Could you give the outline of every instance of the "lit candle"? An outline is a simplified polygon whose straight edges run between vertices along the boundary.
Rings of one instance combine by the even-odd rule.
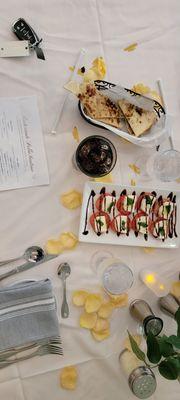
[[[139,273],[140,278],[147,287],[154,292],[155,295],[159,297],[165,296],[169,293],[171,284],[171,282],[168,282],[164,279],[157,273],[153,271],[145,269],[144,269]]]

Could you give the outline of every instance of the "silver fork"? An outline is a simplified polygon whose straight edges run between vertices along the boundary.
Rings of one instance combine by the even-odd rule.
[[[62,348],[59,347],[55,345],[49,344],[45,344],[47,345],[42,345],[34,352],[28,355],[11,360],[6,360],[5,358],[4,362],[2,359],[0,362],[0,369],[1,369],[16,363],[18,362],[27,360],[37,356],[42,356],[50,354],[59,355],[63,355],[63,353]]]
[[[20,353],[20,352],[24,352],[31,349],[38,347],[36,346],[49,345],[49,344],[56,345],[60,345],[62,344],[61,339],[60,337],[56,337],[52,339],[47,340],[49,341],[43,339],[37,342],[34,342],[28,345],[24,345],[17,348],[11,349],[1,352],[0,353],[0,362],[12,357]]]

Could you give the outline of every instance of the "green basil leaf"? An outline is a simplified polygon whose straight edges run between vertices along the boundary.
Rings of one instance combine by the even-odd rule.
[[[112,208],[115,204],[116,203],[112,201],[109,206],[108,205],[107,212],[109,212],[110,213]]]
[[[147,356],[150,362],[152,362],[154,364],[158,363],[160,361],[161,357],[160,347],[157,338],[151,333],[153,332],[149,332],[148,336],[147,337]]]
[[[133,205],[134,201],[134,199],[127,197],[127,206],[132,205]]]
[[[153,197],[151,200],[150,196],[146,196],[146,204],[152,205],[153,199]]]
[[[139,227],[147,228],[148,225],[146,224],[148,223],[142,222],[138,222]]]
[[[128,330],[128,334],[132,350],[138,359],[144,362],[145,362],[145,353],[141,350],[136,342],[132,336],[129,332]]]
[[[180,306],[176,312],[175,316],[175,320],[176,320],[178,326],[177,335],[179,338],[180,336]]]
[[[98,221],[96,218],[97,225],[98,224],[100,225],[98,226],[103,226],[105,224],[100,220],[102,219],[98,219]]]
[[[163,227],[159,227],[159,233],[158,231],[159,235],[164,236],[165,236],[165,231]]]
[[[169,380],[176,380],[178,377],[180,372],[179,365],[179,361],[176,359],[172,357],[171,357],[167,359],[162,361],[158,367],[160,374],[165,378]]]
[[[170,204],[165,206],[167,214],[169,214],[171,209],[171,205]]]

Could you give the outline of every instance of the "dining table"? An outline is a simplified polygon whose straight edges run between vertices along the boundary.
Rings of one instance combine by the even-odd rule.
[[[44,0],[7,0],[0,3],[0,41],[16,40],[11,28],[13,23],[20,17],[25,18],[42,39],[41,46],[45,56],[45,60],[38,59],[34,51],[27,57],[14,57],[0,58],[0,97],[36,96],[37,100],[49,173],[50,183],[46,185],[0,191],[0,260],[17,257],[29,246],[36,245],[45,248],[48,239],[57,239],[62,232],[72,232],[78,236],[81,207],[71,210],[64,207],[61,201],[62,194],[74,189],[83,193],[84,184],[91,179],[73,167],[72,158],[79,141],[90,135],[101,135],[111,140],[117,151],[117,162],[112,174],[112,183],[122,186],[131,185],[135,188],[143,186],[178,192],[180,188],[180,179],[173,182],[160,182],[152,175],[148,183],[141,178],[141,171],[137,175],[131,167],[142,154],[147,154],[149,150],[125,140],[112,132],[87,123],[80,114],[78,107],[78,98],[64,89],[64,85],[71,79],[79,55],[83,48],[84,54],[81,67],[85,64],[89,67],[94,59],[102,56],[107,66],[106,80],[130,88],[139,83],[158,91],[157,81],[161,80],[163,87],[163,99],[172,124],[171,134],[174,148],[180,151],[180,136],[179,132],[180,120],[180,2],[176,0]],[[137,333],[137,324],[132,318],[127,307],[116,309],[112,317],[110,338],[98,343],[91,336],[88,330],[79,327],[79,311],[72,303],[72,292],[79,289],[97,292],[102,283],[93,267],[93,257],[96,252],[109,252],[112,256],[120,259],[132,269],[135,281],[129,292],[129,302],[134,299],[144,299],[150,304],[155,314],[164,319],[164,333],[174,334],[176,328],[175,321],[161,312],[158,306],[158,299],[143,283],[139,278],[140,271],[145,268],[159,272],[168,279],[178,280],[180,269],[180,248],[153,248],[123,245],[101,244],[95,243],[79,242],[74,249],[65,251],[52,260],[0,282],[1,287],[27,279],[37,280],[51,278],[57,302],[59,323],[64,353],[63,357],[49,355],[17,363],[0,370],[0,397],[4,400],[70,400],[92,399],[103,400],[135,400],[120,366],[119,355],[123,348],[128,328],[131,333]],[[178,400],[180,395],[179,382],[165,379],[156,371],[157,388],[151,400]],[[71,266],[71,273],[67,280],[67,296],[70,314],[68,318],[61,318],[62,284],[57,274],[58,265],[65,261]],[[76,389],[72,391],[63,389],[60,384],[60,375],[63,368],[72,365],[77,368],[78,380]],[[160,147],[169,148],[168,134]],[[75,126],[78,132],[78,137],[73,134]]]

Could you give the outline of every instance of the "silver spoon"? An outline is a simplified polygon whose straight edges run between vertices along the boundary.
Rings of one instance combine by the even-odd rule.
[[[69,315],[69,309],[66,296],[66,280],[69,275],[70,275],[71,271],[69,264],[65,262],[66,263],[61,263],[58,268],[57,273],[58,273],[58,277],[62,280],[63,286],[63,300],[61,310],[61,314],[62,318],[67,318]]]
[[[37,246],[32,246],[28,248],[27,248],[22,256],[16,258],[8,259],[10,260],[5,260],[0,262],[0,266],[3,266],[12,262],[22,259],[24,259],[31,262],[37,262],[41,260],[45,255],[44,250],[41,248]]]

